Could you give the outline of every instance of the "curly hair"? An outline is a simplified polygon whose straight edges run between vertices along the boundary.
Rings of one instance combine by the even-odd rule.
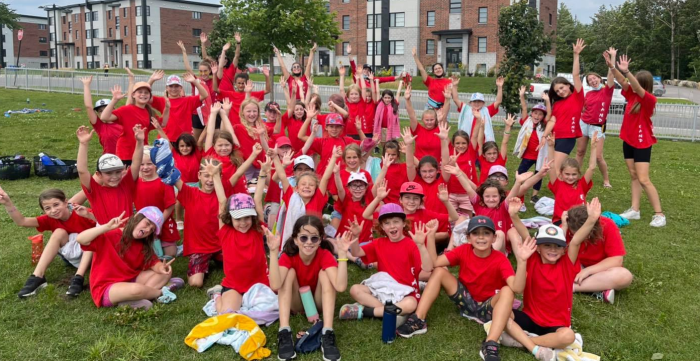
[[[506,199],[506,193],[504,189],[498,181],[492,179],[488,179],[480,185],[476,190],[476,192],[480,199],[480,203],[484,206],[486,206],[483,200],[483,196],[486,189],[491,188],[496,188],[498,191],[500,200],[498,206]]]
[[[568,210],[568,214],[567,223],[569,230],[573,233],[575,233],[581,228],[588,218],[588,215],[586,205],[580,205],[571,208]],[[585,241],[594,244],[598,241],[603,240],[603,233],[602,226],[599,219],[598,219]]]

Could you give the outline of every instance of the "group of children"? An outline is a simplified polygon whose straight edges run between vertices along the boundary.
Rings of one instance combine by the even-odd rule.
[[[468,103],[458,100],[458,78],[447,78],[443,66],[435,63],[430,76],[416,58],[430,101],[419,122],[411,101],[411,84],[407,83],[403,97],[410,125],[402,130],[397,120],[401,91],[379,90],[379,83],[404,78],[376,79],[368,68],[354,72],[353,84],[345,90],[343,67],[340,72],[340,92],[326,100],[331,113],[321,114],[322,100],[310,76],[312,52],[305,73],[297,62],[281,79],[288,107],[285,113],[275,102],[260,105],[267,90],[255,93],[246,73],[236,69],[241,37],[236,35],[236,58],[226,59],[227,43],[218,61],[208,58],[199,64],[199,75],[167,76],[165,98],[152,95],[151,84],[164,76],[156,71],[148,82],[131,82],[126,95],[115,85],[111,98],[91,104],[90,78],[83,79],[87,112],[93,131],[82,125],[77,131],[78,147],[77,165],[82,191],[69,199],[58,189],[45,190],[38,198],[45,215],[24,218],[1,188],[0,202],[17,225],[53,232],[36,268],[18,295],[24,299],[47,285],[43,273],[56,254],[78,269],[66,294],[76,296],[82,291],[85,273],[91,265],[90,290],[96,307],[123,305],[148,308],[154,300],[167,304],[178,297],[173,293],[186,285],[201,289],[212,264],[223,268],[223,281],[207,291],[220,314],[240,311],[244,294],[255,284],[264,283],[279,295],[278,358],[288,361],[296,356],[289,314],[303,312],[300,289],[309,287],[323,320],[321,349],[325,360],[340,360],[333,327],[337,294],[348,289],[348,262],[378,272],[360,284],[349,286],[350,296],[357,302],[340,307],[339,320],[382,318],[386,302],[394,303],[406,318],[395,333],[406,338],[427,332],[427,313],[443,288],[465,318],[490,325],[479,354],[486,360],[499,360],[499,345],[525,348],[540,360],[553,360],[555,350],[575,341],[571,323],[573,292],[589,292],[612,304],[615,291],[629,286],[633,275],[622,266],[625,249],[615,222],[602,216],[597,197],[587,202],[603,133],[595,128],[590,135],[591,158],[584,172],[578,160],[561,156],[570,146],[568,135],[580,135],[575,121],[570,131],[567,117],[580,117],[579,80],[567,86],[555,79],[550,94],[528,112],[524,88],[520,92],[523,110],[514,154],[522,160],[515,175],[506,169],[508,140],[516,118],[508,114],[499,146],[491,122],[502,100],[503,77],[497,80],[497,101],[486,107],[483,95],[475,92]],[[519,217],[526,191],[533,188],[533,204],[545,175],[555,200],[552,224],[542,225],[533,238]],[[638,113],[647,114],[654,96],[632,76],[620,80],[630,101],[624,122],[645,122]],[[88,147],[95,131],[104,150],[93,175],[88,170]],[[179,230],[183,230],[181,255],[188,259],[187,280],[172,276],[171,265],[179,254]],[[459,128],[451,137],[447,117],[452,101],[460,112]],[[613,49],[605,56],[615,73],[628,74],[626,57],[621,58],[615,71]],[[648,180],[637,170],[637,182],[651,196]],[[183,80],[193,86],[195,96],[184,96]],[[149,130],[156,130],[160,138],[147,147]],[[627,150],[640,163],[642,150]],[[581,41],[573,46],[576,56],[584,46]],[[630,209],[638,215],[638,196]],[[381,159],[371,154],[381,144]],[[457,278],[447,266],[459,267]],[[128,105],[114,107],[125,97]],[[507,257],[514,255],[515,270]]]

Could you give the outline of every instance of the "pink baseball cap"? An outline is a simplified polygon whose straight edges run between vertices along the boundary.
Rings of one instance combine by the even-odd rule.
[[[229,204],[229,213],[233,219],[239,219],[248,216],[257,216],[257,212],[256,212],[253,198],[250,195],[242,193],[238,193],[231,196]]]
[[[497,173],[501,173],[506,176],[507,179],[508,177],[508,173],[507,169],[503,166],[499,165],[495,165],[491,167],[488,174],[489,177]]]
[[[404,182],[401,187],[400,189],[400,193],[401,195],[406,194],[413,194],[421,196],[425,196],[423,188],[421,185],[415,182]]]
[[[546,114],[546,106],[543,104],[540,103],[536,105],[532,108],[532,111],[538,110],[541,111]]]
[[[379,218],[380,222],[383,218],[395,216],[400,217],[405,220],[406,219],[406,215],[403,209],[400,205],[393,203],[389,203],[383,205],[380,209],[378,220]]]
[[[331,125],[344,125],[344,121],[342,116],[336,113],[332,113],[327,115],[326,120],[326,126]]]
[[[138,213],[144,215],[147,219],[155,224],[156,228],[156,235],[160,234],[162,226],[164,222],[163,214],[161,210],[154,206],[147,206],[138,211]]]
[[[288,137],[284,136],[279,136],[276,141],[276,145],[277,147],[288,146],[292,146],[291,140]]]

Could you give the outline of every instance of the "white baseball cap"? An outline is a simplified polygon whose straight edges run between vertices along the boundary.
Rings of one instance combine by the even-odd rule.
[[[315,164],[313,160],[310,156],[306,155],[302,155],[294,159],[294,168],[295,168],[300,164],[304,164],[311,168],[313,171],[315,168]]]
[[[563,247],[567,246],[565,234],[561,228],[557,226],[552,224],[548,224],[540,227],[536,236],[536,245],[545,244],[554,244]]]
[[[354,173],[351,173],[348,179],[347,185],[348,185],[354,181],[358,181],[357,180],[364,182],[365,184],[369,184],[368,183],[366,176],[361,172],[356,172],[358,173],[352,172]]]
[[[471,97],[470,102],[475,101],[480,101],[484,102],[485,100],[484,96],[482,93],[476,92],[471,95]]]
[[[124,166],[123,162],[117,156],[113,154],[106,153],[99,157],[97,170],[101,172],[107,172],[117,170],[123,170]]]
[[[98,110],[96,109],[103,106],[107,106],[110,102],[110,99],[100,99],[95,103],[94,110]]]
[[[174,85],[178,85],[182,86],[182,81],[180,77],[176,75],[172,75],[168,77],[166,82],[166,86]]]

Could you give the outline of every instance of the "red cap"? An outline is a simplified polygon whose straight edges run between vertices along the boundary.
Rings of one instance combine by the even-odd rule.
[[[288,146],[292,146],[292,144],[289,138],[285,136],[279,136],[276,141],[276,145],[277,147]]]
[[[402,185],[400,190],[400,194],[413,194],[421,196],[424,196],[424,192],[423,187],[419,184],[415,182],[404,182]]]

